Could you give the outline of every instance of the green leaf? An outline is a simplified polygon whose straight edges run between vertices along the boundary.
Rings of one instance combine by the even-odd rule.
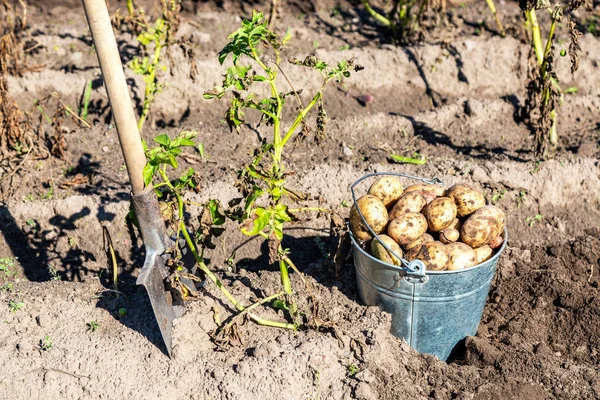
[[[257,208],[255,212],[257,217],[253,222],[253,228],[250,230],[248,230],[244,227],[241,228],[242,233],[249,236],[253,236],[258,234],[269,224],[271,217],[271,213],[263,208]]]
[[[211,214],[212,220],[214,225],[223,225],[225,222],[225,216],[219,212],[218,207],[219,209],[219,203],[217,200],[211,199],[208,204],[207,206]]]
[[[143,32],[137,36],[137,40],[142,44],[145,46],[149,44],[150,42],[154,40],[154,34],[153,36],[150,32],[146,31],[147,32]]]
[[[144,166],[143,171],[143,175],[144,185],[147,186],[151,184],[154,175],[158,167],[158,166],[148,163]]]
[[[169,135],[164,134],[160,134],[162,135],[157,136],[153,139],[155,142],[160,144],[168,148],[171,142],[171,141],[168,136]]]
[[[201,142],[200,142],[197,147],[198,150],[202,159],[204,159],[205,155],[205,151],[204,144]]]

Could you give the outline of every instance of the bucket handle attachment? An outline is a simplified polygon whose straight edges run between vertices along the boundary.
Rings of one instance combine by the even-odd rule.
[[[399,256],[386,244],[380,239],[367,222],[359,207],[355,208],[369,232],[382,246],[394,256],[401,261],[403,267],[387,265],[389,269],[397,271],[396,280],[399,281],[404,275],[407,281],[414,284],[427,282],[428,278],[426,274],[426,268],[424,263],[420,260],[409,261]],[[359,179],[351,185],[351,191],[353,203],[356,206],[356,198],[355,187],[363,181],[371,177],[383,175],[396,176],[411,179],[418,180],[428,184],[441,184],[444,182],[436,177],[429,179],[401,173],[391,172],[370,173]]]

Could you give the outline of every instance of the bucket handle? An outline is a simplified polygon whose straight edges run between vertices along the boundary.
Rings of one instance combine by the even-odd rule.
[[[413,283],[425,283],[428,279],[426,273],[426,268],[424,262],[417,259],[410,262],[397,254],[386,244],[385,244],[373,230],[367,222],[359,207],[356,207],[356,209],[362,220],[372,236],[388,251],[394,256],[401,261],[403,267],[387,265],[389,269],[394,270],[407,277],[408,280]],[[355,187],[363,181],[371,177],[383,175],[396,176],[410,179],[419,180],[428,184],[441,184],[444,182],[436,177],[429,179],[401,173],[391,172],[381,172],[368,174],[359,179],[351,185],[351,191],[353,203],[356,206],[356,198]]]

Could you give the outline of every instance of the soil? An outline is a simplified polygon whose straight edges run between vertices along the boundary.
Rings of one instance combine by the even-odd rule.
[[[529,53],[516,1],[496,2],[510,35],[500,38],[484,2],[449,6],[448,21],[419,44],[397,48],[354,1],[284,1],[277,30],[291,29],[293,40],[285,55],[302,57],[312,51],[327,61],[353,56],[366,69],[327,91],[328,136],[324,144],[302,143],[286,156],[293,186],[319,198],[315,201],[346,216],[350,184],[368,172],[392,171],[473,184],[508,213],[509,243],[500,260],[477,336],[466,338],[459,356],[450,363],[417,352],[389,333],[391,317],[377,308],[362,305],[357,296],[351,256],[337,275],[331,263],[329,221],[305,215],[286,232],[285,245],[308,282],[314,301],[320,305],[320,329],[292,332],[245,323],[238,326],[239,341],[218,346],[211,336],[218,319],[226,321],[234,311],[214,285],[207,284],[174,325],[173,358],[166,357],[145,290],[134,285],[144,255],[141,240],[131,235],[124,221],[130,205],[128,180],[82,8],[78,1],[29,1],[27,34],[41,46],[27,60],[44,68],[8,78],[10,93],[22,108],[38,118],[32,102],[53,92],[77,110],[87,81],[93,81],[88,130],[66,118],[63,126],[67,146],[64,160],[35,151],[0,162],[0,267],[11,259],[10,273],[0,273],[0,297],[0,398],[23,399],[393,399],[416,398],[449,399],[596,399],[600,390],[600,301],[598,295],[600,250],[600,122],[597,112],[600,106],[600,40],[590,31],[581,38],[580,69],[571,77],[567,59],[558,61],[558,74],[562,87],[577,86],[577,94],[566,96],[558,114],[560,143],[551,162],[534,163],[532,136],[520,113],[525,97]],[[168,86],[159,94],[142,136],[148,141],[159,133],[174,134],[183,129],[196,129],[206,149],[206,160],[191,152],[180,167],[192,166],[200,173],[202,191],[188,196],[194,202],[216,197],[223,205],[239,195],[234,186],[236,173],[268,130],[250,124],[239,134],[229,132],[222,119],[226,104],[202,99],[201,93],[221,81],[221,71],[216,56],[233,27],[255,7],[268,11],[268,3],[256,1],[232,2],[185,1],[180,33],[192,36],[199,73],[194,82],[180,49],[174,51],[174,66],[163,76]],[[242,235],[235,223],[229,221],[216,249],[207,253],[207,262],[237,298],[246,304],[280,290],[279,271],[269,264],[266,243]],[[110,232],[120,266],[120,294],[109,291],[106,281],[108,262],[102,243],[103,226]],[[308,93],[319,84],[317,75],[290,67],[288,77]],[[425,165],[389,164],[387,154],[418,152],[428,158]],[[117,34],[124,62],[136,55],[135,40],[127,31]],[[136,104],[139,108],[143,82],[126,69]],[[256,311],[266,318],[285,320],[283,311],[263,306]],[[297,273],[291,278],[305,303],[308,292]],[[373,102],[364,106],[353,96],[373,95]],[[110,1],[111,11],[124,8],[124,1]],[[579,13],[577,21],[586,21],[588,11]],[[152,13],[153,2],[140,2]],[[225,262],[235,252],[235,262]]]

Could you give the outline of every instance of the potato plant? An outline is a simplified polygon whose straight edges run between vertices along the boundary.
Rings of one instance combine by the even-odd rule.
[[[573,0],[565,4],[558,3],[553,8],[548,0],[520,0],[520,6],[524,13],[525,20],[531,30],[532,51],[535,58],[535,63],[530,72],[530,81],[527,86],[528,96],[524,109],[527,118],[531,124],[535,140],[535,151],[537,159],[544,159],[548,157],[550,151],[558,145],[557,122],[557,108],[561,104],[563,93],[556,75],[554,66],[555,60],[555,50],[556,28],[562,25],[563,17],[578,9],[585,3],[581,0]],[[582,33],[576,29],[576,25],[569,14],[569,21],[566,25],[570,33],[570,41],[568,53],[571,63],[571,74],[578,69],[578,52],[580,48],[578,40]],[[538,9],[547,12],[551,15],[545,46],[543,43],[541,31],[537,16]],[[559,55],[566,56],[567,52],[563,49]]]
[[[223,232],[225,217],[220,211],[218,201],[210,200],[203,204],[192,203],[184,200],[184,195],[189,190],[197,188],[198,184],[196,174],[193,168],[189,168],[181,174],[179,178],[171,180],[168,175],[169,168],[178,169],[178,159],[184,148],[189,147],[196,147],[194,140],[197,135],[195,131],[182,131],[173,140],[164,134],[159,135],[153,139],[155,146],[150,147],[144,142],[147,163],[143,171],[143,176],[145,185],[153,184],[155,192],[159,198],[163,198],[161,205],[162,218],[171,223],[176,238],[183,237],[189,250],[193,255],[197,267],[208,277],[239,312],[237,317],[246,316],[259,324],[282,328],[297,329],[297,325],[283,322],[266,320],[251,311],[259,305],[273,300],[283,295],[283,292],[276,293],[246,307],[232,295],[213,272],[208,267],[204,261],[204,253],[206,248],[215,248],[211,241]],[[170,275],[167,279],[171,287],[179,292],[183,298],[190,298],[197,295],[194,282],[200,280],[197,276],[189,272],[183,265],[182,252],[179,246],[175,245],[170,250],[172,257],[169,263],[171,267]],[[188,230],[184,217],[187,206],[202,206],[202,212],[200,216],[200,226],[194,231]],[[135,220],[134,215],[130,214],[130,219]],[[235,317],[230,324],[236,321]]]
[[[418,39],[422,36],[425,29],[423,25],[424,18],[428,10],[432,10],[439,15],[444,15],[446,12],[446,1],[444,0],[437,2],[430,0],[394,0],[385,4],[390,4],[388,12],[377,11],[371,4],[369,0],[362,0],[362,4],[366,11],[381,25],[388,28],[391,32],[394,41],[404,44],[412,42]],[[505,37],[505,31],[498,14],[493,0],[486,0],[488,6],[495,19],[500,35]]]
[[[226,68],[222,85],[204,93],[205,99],[220,99],[229,94],[230,104],[224,117],[230,129],[238,131],[246,122],[246,110],[254,110],[261,114],[260,123],[271,127],[272,133],[255,152],[254,159],[239,172],[238,186],[243,196],[243,206],[232,212],[231,216],[241,222],[241,231],[248,236],[260,236],[269,242],[270,261],[278,263],[284,292],[284,306],[297,327],[299,314],[296,299],[289,276],[289,268],[300,274],[291,258],[290,250],[282,247],[285,225],[295,220],[294,212],[307,211],[324,211],[317,208],[291,208],[286,200],[297,201],[307,198],[291,188],[287,179],[294,173],[288,170],[283,158],[284,152],[294,140],[306,138],[311,130],[306,121],[308,113],[316,107],[316,140],[322,140],[325,134],[326,120],[323,97],[326,86],[333,81],[339,81],[362,68],[354,65],[353,59],[343,60],[332,67],[312,54],[303,60],[289,59],[290,64],[315,70],[321,77],[321,86],[310,98],[306,104],[301,97],[301,91],[296,89],[285,74],[281,53],[291,38],[289,32],[281,38],[268,29],[268,23],[260,12],[254,11],[251,20],[244,20],[241,27],[229,36],[229,42],[217,56],[221,65],[231,56],[232,66]],[[297,110],[292,120],[287,125],[283,118],[284,108],[291,99],[297,103]],[[266,85],[271,95],[263,98],[254,91],[254,85]],[[280,91],[278,75],[283,77],[289,87],[289,92]]]

